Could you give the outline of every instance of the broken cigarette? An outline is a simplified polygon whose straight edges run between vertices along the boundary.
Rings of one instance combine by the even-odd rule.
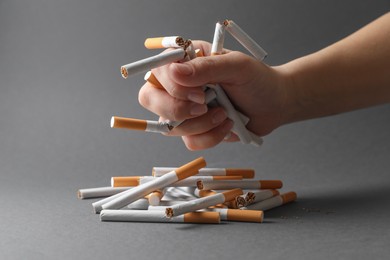
[[[130,203],[138,199],[143,197],[148,194],[159,189],[161,189],[170,185],[175,182],[182,180],[196,174],[200,168],[207,166],[205,160],[201,157],[192,161],[161,177],[155,179],[149,182],[142,184],[131,189],[118,194],[119,196],[108,202],[102,205],[102,209],[117,209],[121,208]]]
[[[282,181],[278,180],[223,180],[219,181],[198,181],[198,186],[197,184],[198,189],[203,190],[223,190],[236,188],[247,189],[278,189],[282,187],[283,186]]]
[[[150,210],[102,210],[100,214],[100,221],[117,221],[140,222],[164,222],[187,223],[211,223],[215,224],[220,223],[220,214],[217,212],[195,212],[184,214],[180,216],[170,218],[166,217],[164,211],[158,210],[148,211]]]
[[[224,23],[218,22],[217,21],[215,28],[214,36],[213,38],[211,50],[211,55],[218,55],[222,54],[223,46],[224,42],[224,38],[226,27]]]
[[[255,170],[254,169],[242,168],[202,168],[196,176],[241,176],[246,179],[254,178],[255,174]],[[152,175],[156,177],[159,177],[175,169],[175,167],[153,167],[152,170]]]
[[[161,37],[147,38],[144,43],[144,44],[147,49],[151,49],[170,48],[175,48],[184,47],[185,43],[185,41],[182,37],[178,36],[169,36],[165,37]]]
[[[245,47],[256,59],[260,60],[263,60],[267,55],[266,51],[260,46],[242,29],[234,22],[231,20],[225,20],[224,25],[225,23],[226,29],[243,47]]]
[[[183,48],[180,48],[169,51],[160,53],[160,54],[147,58],[138,61],[125,65],[121,66],[121,71],[122,77],[126,79],[129,76],[145,71],[150,70],[153,68],[159,67],[170,63],[179,61],[185,58],[187,52]]]
[[[240,209],[247,210],[245,209],[254,210],[261,210],[265,211],[285,204],[296,200],[298,195],[294,192],[289,192],[279,195],[273,197],[247,206]]]
[[[169,123],[156,121],[139,119],[120,117],[116,116],[112,116],[111,119],[110,124],[111,128],[122,128],[126,129],[144,131],[148,132],[165,133],[169,132],[172,127],[168,124]]]
[[[179,204],[166,208],[165,212],[167,217],[172,217],[184,214],[185,213],[192,212],[201,209],[203,209],[232,200],[237,196],[243,194],[243,191],[240,189],[233,189],[228,191],[205,197],[200,198]]]

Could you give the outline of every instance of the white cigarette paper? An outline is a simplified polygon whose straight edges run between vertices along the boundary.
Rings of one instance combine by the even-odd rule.
[[[166,208],[165,214],[169,217],[177,216],[189,212],[193,212],[197,210],[206,208],[232,200],[237,196],[243,194],[242,189],[234,189],[232,190],[205,197],[200,198],[179,204]]]
[[[130,188],[131,187],[99,187],[95,188],[92,188],[80,189],[77,194],[80,199],[94,198],[111,196],[115,194],[119,193],[126,190]]]
[[[156,190],[161,189],[168,186],[173,183],[188,177],[197,173],[200,168],[201,168],[207,165],[203,158],[199,158],[187,164],[186,164],[175,170],[161,177],[156,178],[152,181],[142,184],[131,189],[118,194],[116,194],[121,196],[115,198],[107,203],[102,205],[102,209],[117,209],[121,208],[130,203]]]
[[[182,60],[186,56],[186,52],[183,48],[179,48],[174,50],[161,53],[157,55],[147,58],[129,64],[121,66],[121,73],[124,79],[130,76],[142,72],[174,62]]]
[[[169,218],[166,217],[164,211],[150,211],[128,210],[101,210],[100,217],[101,221],[116,221],[139,222],[160,222],[189,223],[220,223],[219,213],[215,212],[203,212],[191,213],[180,216]],[[208,213],[216,213],[214,214],[206,214]]]
[[[217,181],[202,181],[198,182],[198,188],[202,190],[223,190],[236,188],[247,189],[278,189],[282,187],[282,182],[279,180],[221,180]]]
[[[266,51],[260,46],[242,29],[234,22],[231,20],[226,20],[225,22],[227,31],[244,47],[257,59],[259,60],[263,60],[267,55]]]
[[[224,43],[225,27],[224,23],[218,22],[217,21],[216,25],[213,39],[211,51],[211,55],[217,55],[222,54],[223,45]]]

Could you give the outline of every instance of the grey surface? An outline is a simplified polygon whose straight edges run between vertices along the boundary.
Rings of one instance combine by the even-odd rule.
[[[109,120],[112,115],[153,119],[157,117],[142,108],[137,101],[138,90],[143,81],[141,75],[123,81],[118,68],[123,64],[158,53],[143,48],[144,39],[151,36],[178,35],[193,39],[211,40],[216,20],[228,18],[234,20],[269,52],[268,64],[277,65],[322,48],[342,38],[389,10],[390,1],[246,1],[124,1],[48,1],[0,1],[0,259],[260,259],[382,259],[389,255],[390,203],[390,106],[386,105],[332,117],[293,124],[280,128],[265,138],[265,144],[260,149],[239,144],[224,144],[206,151],[192,152],[186,150],[180,139],[151,134],[110,129]],[[215,225],[120,223],[101,223],[96,215],[92,213],[91,200],[77,200],[76,189],[108,185],[110,176],[149,174],[152,166],[169,166],[182,164],[203,155],[211,167],[254,167],[258,178],[283,179],[286,190],[295,190],[299,196],[298,202],[267,212],[264,224],[234,223]],[[226,39],[225,46],[232,49],[243,50],[233,39]]]

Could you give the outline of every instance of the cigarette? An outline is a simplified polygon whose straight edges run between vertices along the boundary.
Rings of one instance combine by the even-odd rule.
[[[197,210],[202,209],[219,204],[232,200],[237,196],[243,194],[243,191],[240,189],[234,189],[227,191],[213,195],[196,199],[191,201],[186,202],[179,204],[166,208],[165,212],[167,217],[172,217],[184,214],[184,213],[193,212]]]
[[[169,218],[166,217],[164,211],[151,211],[129,210],[102,210],[100,214],[100,220],[102,221],[141,222],[160,222],[183,223],[203,223],[216,224],[220,223],[220,214],[217,212],[198,212],[188,213],[180,216]]]
[[[217,21],[215,28],[215,30],[212,44],[211,51],[211,55],[217,55],[222,54],[222,50],[223,48],[225,31],[226,27],[224,23],[218,22]]]
[[[111,178],[111,187],[132,187],[140,185],[154,180],[160,177],[146,176],[117,176]],[[230,180],[240,180],[243,178],[240,176],[192,176],[183,180],[170,184],[169,187],[187,187],[185,186],[193,187],[197,187],[197,182],[201,180],[203,181],[207,181]]]
[[[102,205],[102,209],[117,209],[121,208],[130,203],[156,190],[161,189],[170,185],[173,183],[191,176],[196,174],[200,168],[207,166],[205,160],[201,157],[192,161],[161,177],[155,179],[149,182],[142,184],[131,189],[118,194],[116,194],[120,196]]]
[[[202,168],[196,176],[240,176],[245,179],[247,179],[254,178],[255,174],[255,170],[254,169],[244,168]],[[175,167],[153,167],[152,170],[152,175],[156,177],[159,177],[175,169]]]
[[[247,206],[240,209],[258,210],[262,210],[265,211],[285,204],[296,200],[298,195],[294,192],[288,192],[283,194],[279,195],[273,197]]]
[[[161,37],[147,38],[144,43],[144,44],[147,49],[151,49],[170,48],[175,48],[184,47],[185,41],[182,37],[178,36],[169,36],[167,37]]]
[[[161,53],[157,55],[137,61],[126,65],[121,66],[121,71],[122,77],[126,79],[129,76],[158,67],[184,59],[187,54],[183,48],[178,48],[180,49],[175,49],[171,51]]]
[[[165,133],[169,132],[171,127],[168,123],[164,122],[155,121],[139,119],[129,118],[114,116],[111,119],[110,124],[111,128],[122,128],[126,129],[143,131],[150,132],[161,133]]]
[[[222,180],[218,181],[199,181],[198,184],[198,189],[203,190],[224,190],[236,188],[247,189],[279,189],[283,186],[282,181],[278,180]]]
[[[161,210],[165,211],[165,209],[169,206],[171,206],[185,202],[184,200],[162,200],[159,205],[149,205],[147,209],[148,210]]]
[[[224,25],[225,23],[226,29],[243,47],[245,47],[256,59],[260,60],[263,60],[267,55],[266,51],[260,46],[243,30],[234,22],[231,20],[225,20]]]
[[[206,210],[214,212],[218,212],[220,213],[220,217],[222,221],[230,221],[249,222],[255,222],[259,223],[263,222],[264,215],[263,211],[259,210],[250,210],[230,209],[215,208],[211,209]]]
[[[217,194],[217,192],[212,190],[201,190],[197,188],[194,191],[195,196],[199,198],[204,197],[205,197]]]
[[[77,193],[78,198],[81,199],[94,198],[111,196],[115,194],[119,193],[126,190],[130,188],[130,187],[99,187],[95,188],[91,188],[83,189],[79,189]]]

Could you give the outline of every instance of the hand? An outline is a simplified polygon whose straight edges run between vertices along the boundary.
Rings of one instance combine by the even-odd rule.
[[[224,54],[217,56],[209,56],[211,47],[210,43],[195,41],[193,47],[202,49],[206,56],[197,58],[186,62],[170,64],[153,70],[153,73],[164,87],[166,91],[155,88],[149,83],[145,83],[139,94],[139,101],[142,106],[160,116],[162,120],[186,120],[181,125],[175,128],[167,135],[182,136],[185,144],[189,150],[198,150],[212,147],[224,140],[231,130],[233,122],[227,118],[226,113],[221,107],[209,108],[204,104],[204,93],[201,87],[208,83],[217,83],[221,85],[237,110],[250,118],[247,128],[257,135],[263,136],[269,133],[283,123],[283,108],[287,95],[284,87],[287,81],[281,69],[277,67],[270,67],[259,61],[240,52],[226,50]],[[232,135],[225,141],[238,141],[237,135]]]

